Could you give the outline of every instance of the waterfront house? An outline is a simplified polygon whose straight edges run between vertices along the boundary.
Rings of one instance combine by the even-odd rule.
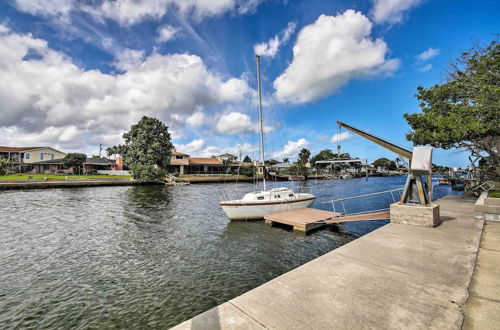
[[[281,162],[283,163],[279,163],[271,165],[267,168],[269,168],[269,172],[278,174],[279,173],[283,173],[288,172],[292,165],[290,163],[286,162]]]
[[[82,170],[82,174],[87,174],[96,173],[100,170],[119,170],[119,164],[114,160],[110,160],[105,158],[97,157],[87,158],[84,163]],[[52,159],[41,161],[35,162],[31,164],[31,169],[32,173],[54,174],[60,172],[73,172],[73,168],[65,169],[63,165],[63,158],[58,159]]]
[[[224,173],[224,167],[223,163],[220,159],[216,158],[204,158],[196,157],[198,158],[189,157],[189,165],[187,169],[187,174],[220,174]]]
[[[189,165],[189,155],[184,153],[179,152],[174,150],[171,155],[170,164],[167,168],[170,173],[174,173],[176,172],[180,174],[180,175],[184,175],[186,173],[186,169]]]
[[[16,168],[20,171],[24,171],[29,170],[32,164],[39,161],[59,159],[64,157],[65,153],[51,147],[14,147],[0,146],[0,158],[6,158],[12,161]]]
[[[216,158],[222,162],[224,164],[229,164],[235,161],[238,157],[234,155],[226,153],[224,154],[222,154],[214,157]]]

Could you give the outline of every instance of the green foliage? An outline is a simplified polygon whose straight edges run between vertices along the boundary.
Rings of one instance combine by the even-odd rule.
[[[307,148],[303,148],[299,153],[298,158],[298,162],[299,162],[305,165],[309,160],[311,153]]]
[[[125,152],[125,146],[121,145],[116,146],[108,147],[106,150],[108,157],[115,155],[123,155]]]
[[[252,162],[251,158],[247,155],[246,155],[243,160],[243,162]]]
[[[67,153],[63,159],[63,166],[68,169],[72,167],[74,172],[77,169],[81,168],[86,160],[86,155],[81,153]]]
[[[417,97],[420,101],[421,113],[403,114],[413,130],[405,136],[416,145],[429,145],[440,148],[461,148],[469,150],[473,155],[482,157],[487,154],[487,166],[496,169],[498,175],[500,170],[498,152],[500,140],[500,44],[496,41],[492,41],[486,48],[474,47],[469,52],[465,52],[451,67],[448,79],[445,83],[428,88],[418,87]]]
[[[239,172],[240,175],[243,175],[249,177],[253,177],[256,171],[256,167],[254,166],[242,166],[244,167],[240,167]]]
[[[396,170],[397,168],[397,166],[395,162],[386,158],[380,158],[376,160],[371,164],[375,167],[379,167],[384,168],[388,170]]]
[[[288,163],[289,162],[289,158],[285,157],[287,158],[283,158],[282,162],[284,163]]]
[[[135,164],[130,167],[130,174],[131,172],[133,178],[138,181],[143,183],[154,182],[158,181],[160,178],[164,177],[164,175],[162,176],[159,170],[154,166],[146,164]]]
[[[269,159],[271,160],[265,160],[265,165],[271,166],[272,165],[278,164],[279,163],[278,161],[274,159]]]
[[[164,168],[169,164],[171,153],[173,149],[170,134],[166,125],[157,119],[144,116],[137,124],[131,126],[131,130],[123,134],[125,145],[121,145],[108,148],[108,154],[120,154],[123,156],[124,164],[129,167],[134,178],[141,182],[152,182],[156,181],[163,176],[160,170]]]
[[[351,159],[351,156],[347,153],[340,153],[342,154],[333,153],[331,149],[326,149],[322,150],[316,155],[311,158],[310,162],[312,166],[325,167],[329,165],[327,164],[316,164],[317,161],[321,161],[337,159]],[[338,164],[338,166],[343,166],[340,164]]]
[[[9,174],[10,170],[12,164],[10,160],[6,158],[0,158],[0,175],[5,175]]]

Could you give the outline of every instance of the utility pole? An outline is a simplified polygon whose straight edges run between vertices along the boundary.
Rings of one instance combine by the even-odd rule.
[[[99,144],[99,157],[101,158],[102,144]]]

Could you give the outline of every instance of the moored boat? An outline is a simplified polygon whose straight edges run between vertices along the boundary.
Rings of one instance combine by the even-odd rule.
[[[227,216],[232,220],[246,220],[261,219],[265,216],[277,212],[309,207],[315,201],[315,195],[308,193],[295,193],[291,188],[276,188],[268,190],[246,193],[243,198],[239,200],[222,201],[220,204]]]

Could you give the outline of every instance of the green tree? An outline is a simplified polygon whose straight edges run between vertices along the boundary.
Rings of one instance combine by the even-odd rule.
[[[307,148],[303,148],[299,153],[298,157],[298,161],[303,164],[305,165],[309,160],[311,153]]]
[[[151,117],[143,116],[141,120],[136,124],[131,126],[131,130],[123,134],[123,138],[125,141],[125,145],[121,145],[110,148],[109,152],[118,153],[123,156],[124,164],[129,167],[133,178],[141,182],[152,182],[162,178],[163,170],[168,166],[173,148],[169,131],[167,126],[159,120]]]
[[[247,155],[246,155],[243,160],[243,162],[252,162],[251,158]]]
[[[429,145],[444,149],[457,148],[469,150],[472,155],[482,157],[484,165],[496,172],[496,176],[500,175],[498,151],[500,144],[500,46],[499,41],[492,41],[487,47],[483,48],[476,46],[469,51],[462,53],[461,57],[452,65],[446,81],[442,84],[437,84],[429,88],[419,87],[416,97],[420,100],[421,113],[403,114],[413,130],[405,136],[416,145]]]
[[[239,170],[239,174],[242,175],[250,177],[253,177],[255,173],[256,169],[256,167],[254,166],[241,166]]]
[[[335,158],[335,154],[333,153],[331,149],[325,149],[323,150],[322,150],[317,154],[311,158],[310,163],[311,161],[311,165],[315,166],[317,161],[320,161],[331,160]],[[326,164],[322,164],[320,165],[324,165]]]
[[[6,158],[0,158],[0,175],[6,175],[8,174],[12,164],[10,160]]]
[[[307,171],[306,164],[308,163],[311,153],[307,148],[304,148],[299,152],[298,159],[295,163],[290,170],[293,172],[298,173],[296,174],[307,176]]]
[[[62,161],[63,165],[66,169],[73,168],[73,172],[77,172],[80,173],[81,169],[82,168],[87,157],[85,154],[79,153],[70,153],[66,154]]]
[[[289,162],[289,158],[288,157],[284,157],[286,158],[283,158],[282,162],[284,163],[288,163]]]
[[[384,168],[388,170],[396,170],[397,168],[397,166],[395,162],[386,158],[380,158],[376,160],[371,164],[375,167],[380,167]]]

